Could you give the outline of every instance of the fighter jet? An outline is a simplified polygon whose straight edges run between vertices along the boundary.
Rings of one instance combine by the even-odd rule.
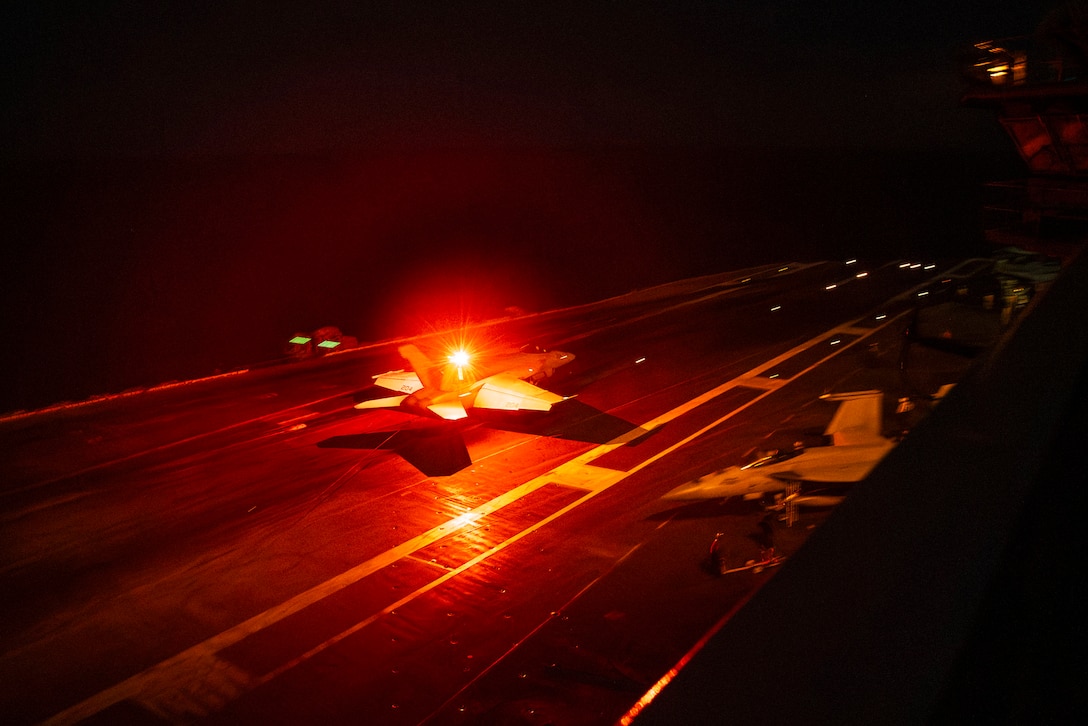
[[[761,499],[765,494],[786,492],[796,504],[801,504],[798,488],[800,482],[847,484],[862,481],[898,442],[882,437],[882,392],[874,390],[820,396],[822,400],[839,401],[839,407],[824,434],[832,438],[832,445],[767,455],[743,466],[734,466],[713,472],[671,490],[662,498],[670,500],[684,500],[741,497],[745,499]],[[804,503],[822,506],[835,503],[842,497],[806,496]]]
[[[398,351],[410,364],[411,371],[400,369],[373,376],[376,385],[399,393],[395,396],[366,401],[356,404],[357,409],[401,407],[417,412],[427,411],[447,420],[464,419],[470,407],[511,411],[524,410],[546,411],[566,398],[538,387],[532,383],[552,375],[555,369],[572,361],[575,355],[560,351],[523,350],[519,352],[476,361],[473,356],[461,349],[451,353],[445,361],[432,361],[413,344],[399,346]]]

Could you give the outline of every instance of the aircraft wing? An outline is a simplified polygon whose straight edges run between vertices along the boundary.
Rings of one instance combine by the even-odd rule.
[[[406,394],[397,396],[367,400],[355,404],[354,408],[361,409],[394,408],[400,406],[403,401],[408,397]]]
[[[375,385],[394,391],[405,394],[412,394],[424,387],[417,374],[411,371],[397,370],[373,376]]]
[[[843,461],[838,463],[811,467],[800,467],[786,471],[774,472],[771,476],[780,481],[803,481],[815,483],[851,483],[863,480],[875,466],[878,460]]]
[[[503,410],[531,410],[548,411],[554,403],[564,401],[563,397],[545,390],[509,374],[498,374],[487,379],[479,389],[473,403],[474,407]]]
[[[872,470],[895,445],[892,441],[885,439],[871,444],[819,447],[812,449],[789,462],[790,467],[773,470],[769,475],[781,481],[805,481],[815,483],[853,483],[865,479]]]
[[[466,418],[467,413],[462,403],[458,400],[449,400],[447,401],[438,401],[427,406],[428,409],[440,417],[447,420],[457,420]]]

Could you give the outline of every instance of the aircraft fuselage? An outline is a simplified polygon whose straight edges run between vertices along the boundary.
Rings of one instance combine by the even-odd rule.
[[[881,443],[820,447],[814,447],[792,457],[762,464],[758,463],[744,467],[734,466],[707,474],[669,492],[664,498],[674,500],[738,497],[757,498],[767,493],[785,491],[789,482],[840,483],[852,483],[864,479],[895,444],[892,440]]]

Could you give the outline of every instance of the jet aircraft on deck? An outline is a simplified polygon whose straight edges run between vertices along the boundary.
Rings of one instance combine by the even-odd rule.
[[[556,369],[572,361],[575,355],[566,352],[531,350],[477,360],[465,351],[457,350],[444,361],[433,361],[413,344],[399,346],[398,351],[410,364],[411,371],[401,369],[373,376],[376,385],[394,391],[400,395],[364,401],[355,405],[357,409],[403,407],[417,412],[428,411],[444,419],[453,420],[465,418],[470,407],[512,411],[521,410],[549,411],[553,405],[567,399],[531,383],[551,376]]]
[[[663,498],[669,500],[693,500],[741,496],[745,499],[761,499],[765,494],[787,492],[795,504],[806,503],[820,507],[835,503],[842,497],[799,496],[797,487],[800,482],[847,484],[862,481],[893,448],[897,442],[882,436],[882,391],[872,390],[821,396],[821,400],[838,401],[840,405],[824,434],[832,438],[832,445],[769,455],[743,466],[734,466],[713,472],[671,490]]]

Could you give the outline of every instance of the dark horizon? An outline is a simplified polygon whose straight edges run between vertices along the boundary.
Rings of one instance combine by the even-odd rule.
[[[4,288],[4,307],[10,312],[5,385],[0,410],[29,408],[275,360],[289,336],[331,324],[364,342],[411,335],[458,320],[501,316],[508,307],[533,311],[587,302],[678,279],[784,260],[958,256],[981,250],[980,184],[1015,160],[954,154],[781,153],[632,149],[594,150],[491,150],[334,157],[317,155],[181,160],[109,160],[34,166],[6,193],[20,199],[20,277]]]

